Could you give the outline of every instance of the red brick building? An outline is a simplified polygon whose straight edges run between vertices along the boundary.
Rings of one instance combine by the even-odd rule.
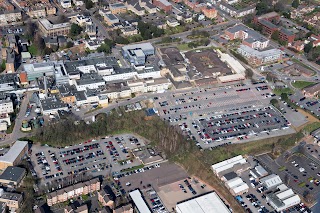
[[[9,1],[5,0],[0,0],[0,7],[4,8],[6,11],[14,11],[14,7]]]
[[[279,24],[280,16],[279,14],[275,12],[270,12],[272,13],[265,14],[261,16],[257,17],[254,18],[254,23],[262,27],[262,32],[270,36],[274,33],[274,32],[279,31],[279,39],[288,43],[290,43],[294,42],[295,36],[296,35],[286,29],[276,25],[278,22]]]
[[[170,3],[166,0],[153,0],[153,4],[160,9],[165,10],[163,11],[168,12],[172,10],[172,4]]]

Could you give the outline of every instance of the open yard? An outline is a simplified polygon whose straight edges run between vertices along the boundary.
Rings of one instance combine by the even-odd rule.
[[[313,82],[303,81],[296,81],[292,83],[292,86],[298,89],[302,89],[304,88],[312,85],[316,83]]]

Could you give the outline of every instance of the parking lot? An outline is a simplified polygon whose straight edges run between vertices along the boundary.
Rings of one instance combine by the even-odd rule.
[[[312,114],[319,118],[320,116],[320,107],[319,100],[312,100],[304,97],[302,93],[298,91],[296,91],[293,95],[289,96],[290,100],[294,103],[301,108],[309,110]]]
[[[303,155],[298,154],[294,154],[286,152],[278,158],[274,160],[266,154],[258,156],[257,158],[262,165],[273,173],[279,175],[285,184],[286,184],[296,192],[302,196],[307,192],[317,197],[320,192],[320,188],[319,183],[320,175],[319,171],[320,165],[316,162],[310,159]]]
[[[89,140],[74,146],[67,146],[63,148],[56,148],[45,146],[33,146],[32,150],[33,152],[31,159],[32,162],[38,177],[43,178],[44,182],[61,181],[65,178],[79,175],[92,174],[95,176],[102,175],[111,174],[118,171],[140,165],[142,163],[132,155],[131,150],[145,146],[143,139],[127,134],[105,138],[102,138],[98,140]]]

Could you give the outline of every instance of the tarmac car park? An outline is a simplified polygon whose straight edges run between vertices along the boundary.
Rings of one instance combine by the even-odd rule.
[[[302,92],[297,92],[294,94],[289,96],[289,99],[294,103],[301,108],[309,110],[311,113],[318,117],[320,117],[320,105],[319,100],[317,100],[309,99],[303,96],[304,95],[300,93]]]
[[[80,174],[93,173],[96,175],[103,175],[135,166],[141,165],[140,161],[136,159],[131,155],[130,150],[140,147],[145,145],[142,139],[136,137],[130,134],[107,138],[107,137],[95,140],[89,140],[77,145],[55,148],[47,146],[33,146],[33,155],[31,155],[31,159],[35,171],[38,177],[43,179],[43,183],[55,181],[59,182],[66,178],[76,176]]]

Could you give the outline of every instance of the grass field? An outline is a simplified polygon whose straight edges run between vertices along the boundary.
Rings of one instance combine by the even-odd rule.
[[[182,51],[189,50],[191,49],[188,45],[187,43],[185,43],[177,45],[177,48]]]
[[[304,88],[315,84],[314,82],[302,81],[294,81],[296,82],[292,82],[292,86],[298,89],[302,89]]]
[[[292,59],[290,60],[308,69],[312,70],[314,69],[312,69],[308,66],[303,63],[297,59]]]
[[[273,93],[277,95],[281,95],[283,93],[291,94],[294,92],[289,88],[284,88],[280,89],[275,89],[274,88]]]

